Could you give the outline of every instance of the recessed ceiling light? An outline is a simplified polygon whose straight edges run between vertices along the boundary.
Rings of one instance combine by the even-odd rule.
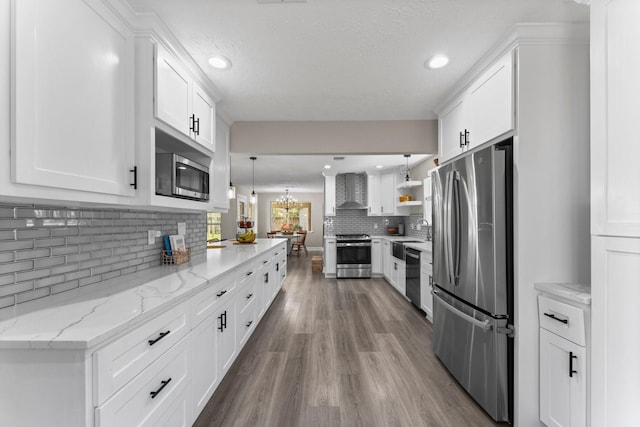
[[[382,169],[383,167],[383,165],[376,165],[377,170],[378,169]]]
[[[223,70],[231,68],[232,63],[229,59],[221,55],[216,55],[211,57],[208,61],[211,66],[217,69]]]
[[[445,55],[441,54],[437,54],[428,59],[425,63],[425,68],[436,69],[441,68],[445,66],[449,63],[449,58]]]
[[[331,165],[327,164],[325,166],[324,164],[324,169],[331,169]]]

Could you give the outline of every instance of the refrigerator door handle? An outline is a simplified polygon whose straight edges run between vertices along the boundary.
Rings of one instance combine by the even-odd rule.
[[[452,210],[452,194],[453,176],[454,172],[448,172],[445,185],[444,204],[444,216],[443,220],[444,224],[444,239],[445,261],[445,265],[448,281],[451,285],[455,285],[454,278],[452,272],[453,269],[452,228],[451,220],[452,216],[451,208]]]
[[[432,291],[433,296],[441,302],[442,306],[455,315],[472,324],[480,328],[484,331],[488,331],[492,329],[492,323],[488,320],[480,321],[468,315],[452,306],[441,297],[438,290],[434,288]]]
[[[454,285],[458,285],[459,281],[460,269],[461,224],[460,199],[460,176],[459,172],[455,171],[452,174],[452,192],[453,196],[452,199],[455,227],[455,240],[453,243],[456,249],[452,249],[452,274],[454,282]]]

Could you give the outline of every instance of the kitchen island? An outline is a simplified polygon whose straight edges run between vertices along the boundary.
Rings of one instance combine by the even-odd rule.
[[[233,245],[207,251],[206,259],[193,260],[185,266],[161,266],[51,298],[17,306],[1,313],[0,335],[0,425],[94,426],[152,424],[167,417],[191,424],[209,398],[279,291],[286,276],[286,241],[282,239],[257,239],[255,244]]]

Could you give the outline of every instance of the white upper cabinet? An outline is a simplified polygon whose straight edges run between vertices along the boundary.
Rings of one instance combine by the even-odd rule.
[[[396,192],[395,187],[394,173],[388,173],[380,175],[380,196],[381,214],[389,216],[394,215],[395,205],[395,196]]]
[[[156,81],[155,112],[156,117],[209,150],[215,151],[215,104],[211,97],[198,85],[177,59],[161,46],[158,46],[156,61]]]
[[[510,51],[486,70],[464,91],[452,102],[443,109],[439,115],[439,155],[441,163],[454,157],[468,150],[500,136],[514,129],[514,84],[513,53]]]
[[[367,194],[368,216],[380,216],[382,213],[381,203],[380,184],[380,176],[375,174],[367,174]]]
[[[134,129],[134,39],[131,30],[101,1],[62,0],[54,2],[43,0],[20,0],[12,2],[12,97],[11,174],[13,183],[81,191],[61,192],[54,190],[44,195],[59,200],[113,202],[118,200],[103,195],[130,196],[135,194],[133,169],[135,164]],[[11,188],[8,184],[2,191],[25,197],[41,197],[36,187]]]
[[[633,0],[617,0],[613,1],[593,1],[591,9],[591,229],[593,234],[616,236],[640,237],[640,169],[637,164],[640,153],[636,127],[640,112],[640,44],[640,28],[637,23],[640,18],[640,2]]]
[[[325,176],[324,199],[325,212],[325,216],[336,216],[336,176]]]
[[[513,80],[513,54],[509,52],[486,71],[471,87],[469,93],[469,98],[471,117],[469,118],[471,127],[468,133],[468,146],[472,148],[514,129],[513,98],[514,85]]]

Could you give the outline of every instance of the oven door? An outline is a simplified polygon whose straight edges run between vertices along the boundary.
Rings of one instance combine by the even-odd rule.
[[[371,262],[371,243],[359,242],[355,243],[347,242],[337,242],[337,264],[339,268],[342,265],[350,267],[354,267],[356,265],[365,265],[370,266]]]

